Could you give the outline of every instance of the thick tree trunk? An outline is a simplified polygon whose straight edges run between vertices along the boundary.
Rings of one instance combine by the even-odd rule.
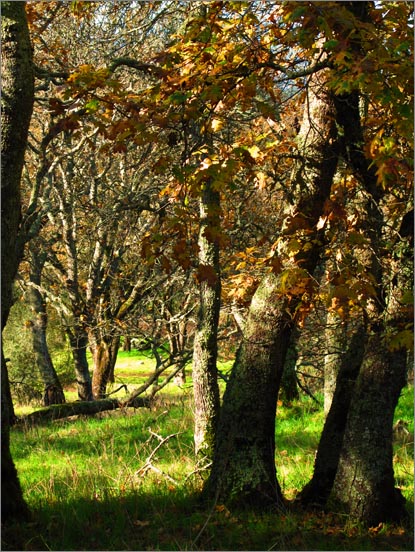
[[[325,201],[329,196],[338,157],[333,102],[325,87],[325,73],[313,76],[310,82],[308,100],[304,109],[304,117],[298,137],[298,144],[305,161],[296,167],[293,173],[291,189],[295,204],[291,213],[287,214],[287,224],[280,241],[282,258],[287,260],[282,274],[278,276],[271,274],[265,277],[254,296],[243,332],[243,340],[223,400],[212,471],[204,489],[205,497],[243,506],[248,504],[259,508],[282,504],[281,490],[276,477],[275,460],[275,425],[276,403],[288,345],[291,336],[293,315],[301,297],[296,295],[291,296],[286,284],[289,275],[300,273],[304,286],[315,269],[319,259],[321,244],[316,228]],[[304,233],[307,237],[307,248],[302,249],[292,260],[284,249],[296,235],[302,241]],[[297,218],[298,223],[290,227],[291,222]],[[301,220],[300,234],[296,234]]]
[[[2,211],[1,222],[1,265],[2,269],[1,294],[1,329],[5,327],[12,303],[12,287],[20,258],[20,251],[17,251],[17,241],[20,216],[20,183],[29,126],[33,107],[34,85],[32,54],[24,2],[6,2],[2,3],[2,37],[1,71],[2,79],[1,112],[1,186],[2,196],[1,207]],[[23,498],[16,470],[10,453],[9,438],[10,418],[7,369],[2,350],[1,367],[1,413],[2,425],[1,438],[2,520],[28,517],[28,508]]]
[[[94,399],[103,399],[106,395],[107,384],[114,381],[114,370],[121,337],[116,336],[114,337],[93,337],[90,341],[94,362],[94,367],[92,379],[92,390]]]
[[[212,237],[218,234],[220,223],[220,199],[219,192],[213,190],[209,179],[204,185],[200,202],[199,263],[200,293],[200,304],[198,326],[194,341],[194,347],[192,371],[193,383],[195,427],[194,433],[195,453],[209,460],[213,459],[214,445],[220,402],[217,375],[217,335],[219,319],[221,285],[219,259],[219,239]]]
[[[366,333],[363,323],[358,324],[354,321],[352,335],[347,335],[346,323],[339,325],[338,320],[335,328],[331,328],[331,335],[334,339],[336,347],[341,343],[343,350],[335,353],[336,364],[330,368],[337,374],[335,388],[320,439],[315,461],[313,476],[311,480],[301,492],[299,498],[302,504],[324,507],[332,489],[338,466],[349,409],[363,357],[366,338]]]
[[[365,352],[365,356],[356,385],[350,408],[343,444],[342,452],[330,500],[357,519],[369,526],[375,526],[384,521],[401,520],[405,514],[405,501],[400,491],[395,488],[393,465],[392,436],[393,415],[401,390],[405,384],[405,353],[398,361],[396,353],[392,354],[385,346],[383,337],[377,327],[369,337]]]
[[[43,401],[45,406],[65,403],[65,396],[50,355],[47,343],[47,313],[45,300],[39,288],[41,281],[41,274],[43,262],[41,253],[36,251],[32,251],[30,276],[31,284],[26,293],[26,297],[33,314],[31,322],[31,330],[33,343],[33,347],[36,358],[36,364],[39,370],[44,387],[44,396]]]
[[[74,328],[67,331],[73,356],[77,387],[79,400],[84,401],[93,401],[92,382],[89,370],[86,352],[87,352],[88,340],[86,333],[82,329]]]
[[[278,277],[271,273],[263,281],[254,296],[244,328],[242,344],[239,351],[224,395],[213,465],[211,473],[204,490],[206,496],[217,500],[240,505],[258,507],[274,505],[282,505],[282,494],[276,477],[275,460],[275,421],[277,396],[290,330],[282,304]]]

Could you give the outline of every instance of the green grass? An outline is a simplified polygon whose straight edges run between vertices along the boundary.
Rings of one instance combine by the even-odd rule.
[[[317,449],[320,435],[324,422],[324,414],[321,408],[308,397],[304,397],[300,400],[295,401],[288,407],[279,406],[277,415],[276,436],[277,449],[276,454],[276,462],[279,481],[286,497],[292,499],[295,495],[306,483],[312,475],[315,453]]]
[[[191,398],[191,378],[182,390],[170,383],[153,408],[102,413],[92,417],[63,420],[40,426],[12,428],[11,447],[26,499],[34,515],[32,522],[3,530],[3,549],[38,550],[407,550],[413,550],[412,525],[400,526],[384,525],[370,532],[344,518],[329,515],[303,513],[295,510],[282,514],[271,513],[260,515],[249,512],[231,512],[221,504],[207,511],[197,501],[206,472],[199,471],[193,452],[193,416]],[[276,465],[279,479],[285,496],[291,500],[312,475],[314,457],[324,419],[322,409],[306,396],[289,406],[278,406]],[[395,469],[398,483],[409,502],[408,509],[413,508],[413,444],[398,441],[395,445]],[[413,432],[413,388],[409,387],[402,393],[395,418],[407,420]],[[142,364],[135,365],[138,355],[123,354],[116,367],[133,378],[148,368]],[[167,438],[165,442],[153,454],[161,439]]]

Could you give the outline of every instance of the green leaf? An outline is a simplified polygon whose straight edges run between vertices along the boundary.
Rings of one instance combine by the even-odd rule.
[[[330,51],[335,49],[338,46],[339,42],[339,41],[335,39],[331,39],[331,40],[326,41],[323,46],[323,49]]]
[[[181,92],[182,91],[176,91],[168,97],[169,101],[175,104],[179,105],[185,103],[189,96],[189,94]]]
[[[85,107],[86,109],[89,113],[93,113],[97,111],[99,107],[99,102],[97,99],[93,99],[86,103]]]

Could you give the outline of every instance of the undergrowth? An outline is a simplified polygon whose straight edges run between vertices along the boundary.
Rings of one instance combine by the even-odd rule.
[[[345,517],[329,514],[301,512],[294,507],[283,513],[272,512],[259,515],[252,512],[230,512],[224,505],[202,506],[197,499],[207,473],[197,465],[193,451],[193,417],[190,386],[172,390],[160,397],[151,409],[129,409],[97,414],[91,417],[74,417],[37,426],[14,427],[11,434],[11,448],[26,500],[34,516],[29,523],[3,528],[1,549],[8,550],[413,550],[413,530],[411,522],[399,526],[386,524],[367,530]],[[279,405],[276,430],[276,467],[284,494],[290,501],[311,477],[315,453],[324,420],[323,409],[307,396],[289,405]],[[396,480],[408,502],[408,512],[413,511],[413,438],[394,444]],[[394,418],[406,421],[409,432],[413,436],[413,387],[407,387],[402,395]]]

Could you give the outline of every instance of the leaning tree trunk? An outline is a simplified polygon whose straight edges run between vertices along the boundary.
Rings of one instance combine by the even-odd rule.
[[[200,299],[198,326],[194,340],[194,348],[192,369],[195,425],[194,433],[195,451],[197,455],[208,460],[213,458],[214,445],[220,402],[217,375],[217,336],[219,319],[221,286],[219,259],[219,246],[218,239],[210,236],[218,235],[220,220],[220,199],[219,192],[213,190],[211,180],[206,180],[200,201],[199,261]]]
[[[307,246],[292,260],[285,263],[283,273],[277,276],[272,273],[266,276],[254,295],[243,332],[243,338],[224,397],[221,411],[214,459],[210,476],[204,488],[204,495],[209,498],[239,505],[250,504],[257,507],[282,504],[282,497],[275,470],[275,422],[277,398],[288,344],[291,336],[293,315],[301,297],[294,292],[289,301],[290,287],[287,283],[291,276],[294,287],[311,285],[311,278],[319,259],[321,244],[316,226],[323,211],[324,202],[328,198],[337,165],[337,135],[334,120],[333,101],[325,86],[326,73],[321,73],[310,78],[308,101],[304,110],[304,117],[298,139],[298,143],[304,161],[294,170],[291,189],[295,198],[295,210],[287,219],[287,226],[281,240],[281,256],[286,259],[283,247],[295,236],[295,229],[301,221],[300,243],[301,232],[307,236]],[[295,218],[297,223],[290,228],[290,224]],[[293,261],[299,261],[302,266],[294,265]]]
[[[89,370],[88,361],[86,356],[88,343],[88,338],[85,331],[81,328],[75,327],[66,330],[69,340],[74,361],[74,365],[76,378],[78,397],[80,401],[93,401],[92,382]]]
[[[40,289],[42,268],[45,256],[40,251],[32,250],[31,260],[30,279],[31,283],[26,293],[27,300],[33,314],[30,327],[32,335],[33,347],[36,359],[36,364],[39,370],[44,387],[44,396],[43,400],[44,406],[65,403],[65,395],[52,361],[47,344],[47,313],[45,300]]]
[[[92,380],[92,390],[94,399],[102,399],[106,397],[106,391],[108,383],[114,382],[114,372],[116,360],[120,342],[120,336],[111,337],[93,336],[90,340],[90,344],[93,355],[94,365]]]
[[[20,217],[20,182],[29,127],[33,107],[34,85],[32,54],[24,2],[4,2],[2,4],[2,37],[1,71],[2,77],[1,113],[1,184],[2,196],[1,207],[2,211],[1,224],[1,262],[2,270],[1,293],[1,325],[2,331],[6,324],[12,303],[12,286],[20,259],[17,254],[16,247]],[[1,409],[2,429],[1,433],[2,513],[2,521],[12,518],[27,518],[29,512],[23,497],[17,474],[10,452],[9,432],[10,428],[10,410],[6,393],[7,385],[7,368],[2,350],[1,367]]]
[[[336,327],[330,329],[330,336],[333,340],[336,348],[342,345],[343,351],[337,351],[332,360],[331,370],[336,374],[334,391],[327,414],[318,447],[314,465],[313,477],[301,492],[298,498],[302,504],[315,506],[324,507],[332,489],[338,466],[349,409],[363,357],[366,338],[366,332],[363,322],[355,321],[341,324],[337,321]]]

